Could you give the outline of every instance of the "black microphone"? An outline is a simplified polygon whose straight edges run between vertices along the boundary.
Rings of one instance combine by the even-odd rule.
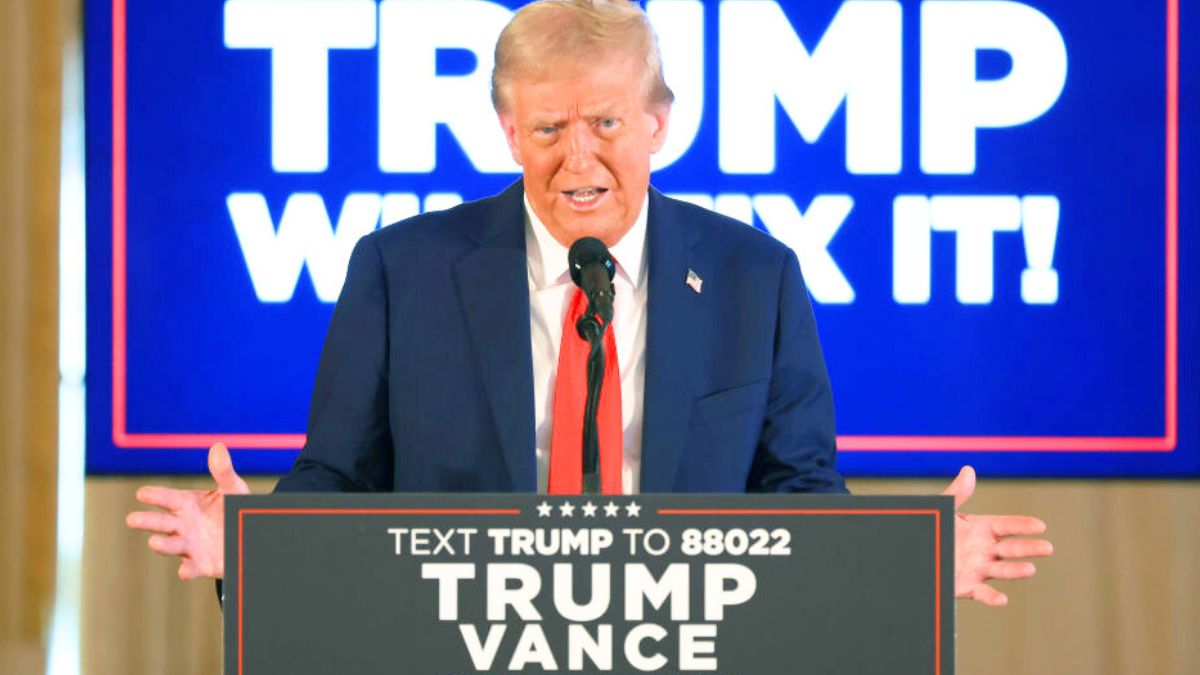
[[[568,252],[568,262],[572,281],[582,289],[588,301],[587,310],[575,325],[580,337],[588,341],[591,349],[587,365],[587,396],[585,405],[582,443],[583,455],[582,493],[587,494],[600,494],[602,490],[599,468],[599,443],[597,423],[598,406],[605,367],[605,355],[603,345],[603,334],[612,320],[614,291],[612,281],[615,271],[615,265],[605,244],[597,238],[583,237],[574,242]]]
[[[615,272],[615,265],[606,245],[595,237],[584,237],[575,241],[569,249],[568,258],[569,270],[573,282],[583,290],[588,300],[588,310],[576,326],[580,336],[590,342],[598,340],[612,319],[614,291],[612,282]],[[600,321],[595,320],[598,314]]]

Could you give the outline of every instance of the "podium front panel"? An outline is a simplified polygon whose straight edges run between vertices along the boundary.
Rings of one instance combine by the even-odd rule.
[[[236,675],[398,673],[417,675],[517,672],[714,672],[732,675],[954,673],[953,504],[949,497],[871,497],[784,495],[569,497],[537,495],[293,494],[231,497],[226,501],[225,672]]]

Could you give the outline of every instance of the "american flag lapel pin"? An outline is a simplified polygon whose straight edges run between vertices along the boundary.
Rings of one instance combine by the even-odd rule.
[[[689,268],[687,274],[685,282],[687,286],[697,294],[700,294],[702,289],[703,279],[693,270]]]

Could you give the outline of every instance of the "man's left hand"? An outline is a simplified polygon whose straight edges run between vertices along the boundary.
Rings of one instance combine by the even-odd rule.
[[[1018,559],[1049,556],[1053,551],[1053,545],[1047,540],[1027,537],[1042,534],[1047,526],[1038,518],[1023,516],[971,515],[956,513],[955,524],[955,596],[961,598],[972,598],[990,606],[1004,606],[1009,601],[1006,595],[987,584],[988,579],[1019,579],[1031,577],[1037,572],[1034,563]],[[942,494],[954,496],[956,512],[973,495],[976,482],[975,472],[971,466],[964,466],[957,477]]]

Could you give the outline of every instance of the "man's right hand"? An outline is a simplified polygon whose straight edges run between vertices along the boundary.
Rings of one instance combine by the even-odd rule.
[[[148,541],[149,548],[160,555],[180,557],[179,578],[186,580],[203,577],[223,578],[224,548],[224,495],[229,494],[249,494],[248,485],[235,473],[229,452],[224,444],[218,443],[209,448],[208,467],[216,485],[214,490],[179,490],[154,486],[144,486],[137,491],[136,498],[142,503],[157,507],[163,511],[139,511],[128,514],[126,524],[132,528],[153,532]]]

